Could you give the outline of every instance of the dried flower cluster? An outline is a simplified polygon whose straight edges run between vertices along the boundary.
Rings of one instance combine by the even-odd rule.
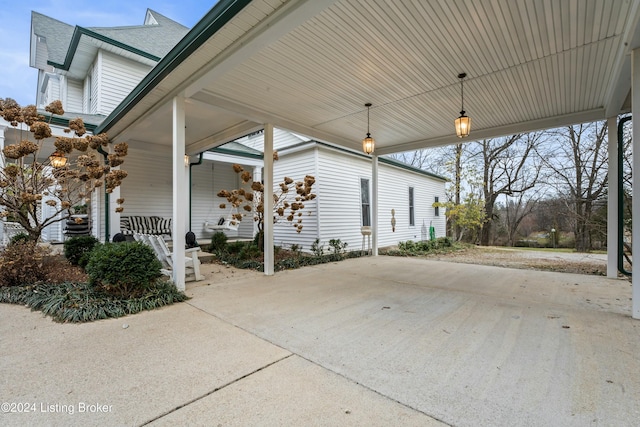
[[[78,118],[69,121],[69,127],[63,131],[71,136],[56,136],[54,143],[56,155],[66,159],[66,165],[55,167],[50,158],[40,154],[44,140],[53,136],[49,124],[53,115],[62,115],[64,112],[61,101],[54,101],[44,109],[51,114],[47,123],[34,106],[21,107],[14,99],[0,99],[0,116],[15,127],[25,124],[29,129],[35,142],[26,137],[20,137],[18,142],[4,146],[2,151],[4,167],[0,171],[0,217],[7,217],[23,226],[33,240],[37,240],[45,227],[53,223],[67,219],[67,214],[58,215],[76,205],[90,204],[91,193],[96,189],[104,186],[108,194],[121,184],[127,173],[113,168],[122,164],[129,148],[126,143],[116,144],[106,165],[101,155],[95,152],[99,147],[108,147],[109,139],[106,134],[88,135],[82,119]],[[39,206],[42,202],[51,207],[46,217],[41,216]],[[28,132],[20,130],[19,135]]]
[[[292,224],[299,234],[302,230],[302,211],[305,207],[305,202],[315,199],[316,195],[312,191],[315,180],[314,176],[306,175],[303,181],[296,181],[286,176],[279,185],[280,191],[273,193],[274,207],[273,222],[277,223],[280,219],[284,219]],[[247,191],[242,188],[230,191],[222,190],[216,194],[220,197],[225,198],[230,205],[235,208],[232,220],[240,221],[248,213],[254,211],[254,219],[257,223],[259,232],[263,232],[264,218],[264,187],[262,183],[253,180],[250,172],[244,170],[241,165],[233,164],[233,171],[240,175],[241,182],[246,185],[250,184],[251,191]],[[225,209],[228,204],[222,203],[219,208]],[[241,206],[246,213],[237,212]],[[275,160],[278,153],[274,153]]]

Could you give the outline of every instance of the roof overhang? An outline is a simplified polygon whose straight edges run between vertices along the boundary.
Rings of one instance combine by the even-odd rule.
[[[403,0],[372,2],[365,0],[221,0],[175,47],[99,127],[117,141],[132,139],[171,145],[171,99],[179,94],[186,97],[187,151],[191,154],[219,145],[261,127],[264,122],[318,140],[358,150],[367,128],[366,102],[371,102],[371,134],[375,138],[377,155],[461,142],[454,133],[453,121],[459,114],[461,103],[459,73],[466,72],[464,108],[472,119],[471,136],[465,140],[475,140],[614,117],[629,110],[630,52],[639,46],[640,0],[589,0],[558,2],[545,1],[477,0],[450,2]]]

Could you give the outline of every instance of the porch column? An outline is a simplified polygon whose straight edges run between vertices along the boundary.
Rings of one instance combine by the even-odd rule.
[[[185,164],[185,100],[182,94],[173,98],[173,115],[172,119],[173,137],[172,149],[173,161],[173,215],[172,228],[173,250],[173,280],[178,290],[185,291],[185,232],[187,220],[186,215],[188,203],[187,178],[187,166]]]
[[[374,154],[372,157],[372,196],[371,200],[372,202],[372,256],[378,256],[378,232],[379,228],[378,219],[378,199],[379,201],[378,192],[379,187],[378,178],[378,173],[379,167],[378,156]]]
[[[263,202],[264,214],[264,271],[265,275],[274,275],[274,236],[273,213],[273,207],[274,203],[273,198],[273,124],[265,124],[264,131],[264,174],[263,178],[264,190],[264,198]]]
[[[640,49],[634,49],[632,52],[632,76],[631,80],[632,92],[631,96],[632,100],[632,152],[636,153],[640,153]],[[632,179],[632,186],[634,190],[634,196],[632,199],[632,249],[640,254],[640,197],[635,197],[635,192],[640,192],[640,173],[634,173]],[[637,256],[636,262],[633,262],[632,271],[632,317],[636,319],[640,319],[640,262]],[[640,156],[633,156],[633,171],[640,171]]]
[[[607,120],[608,132],[608,199],[607,222],[607,278],[617,278],[617,267],[618,245],[617,239],[618,231],[618,194],[618,146],[617,123],[617,117],[612,117]]]

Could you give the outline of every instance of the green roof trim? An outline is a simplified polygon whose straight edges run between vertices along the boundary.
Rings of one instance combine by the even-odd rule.
[[[230,141],[230,142],[214,148],[207,150],[209,152],[237,156],[248,158],[259,159],[263,159],[263,153],[260,151],[244,145],[235,141]]]
[[[236,150],[232,149],[224,148],[221,146],[206,151],[220,154],[224,154],[236,156],[241,157],[257,159],[263,159],[264,156],[261,154],[250,153],[243,151]]]
[[[135,48],[85,28],[78,26],[76,26],[73,33],[70,45],[63,64],[59,64],[52,61],[47,61],[48,64],[61,69],[68,70],[71,65],[71,63],[77,49],[81,36],[85,35],[96,39],[130,52],[152,60],[157,62],[161,60],[159,57]]]
[[[94,134],[96,129],[98,125],[97,124],[93,124],[86,122],[85,118],[79,116],[69,117],[51,116],[50,114],[42,112],[42,109],[37,112],[44,117],[44,121],[52,125],[68,128],[70,120],[72,120],[78,117],[82,118],[86,130]]]
[[[166,77],[170,73],[243,9],[252,0],[220,0],[187,34],[143,79],[134,89],[116,108],[96,130],[100,133],[106,132]]]
[[[370,158],[370,156],[353,150],[320,141],[313,140],[309,140],[294,144],[280,150],[283,151],[308,145],[310,146],[315,145],[321,146],[343,152],[359,157],[366,158]],[[393,159],[386,157],[382,157],[378,157],[379,162],[400,168],[436,179],[444,181],[449,181],[449,179],[433,173],[423,170]]]

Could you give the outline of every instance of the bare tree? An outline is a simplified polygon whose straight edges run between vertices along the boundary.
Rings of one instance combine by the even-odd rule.
[[[541,133],[531,133],[527,134],[518,134],[503,138],[487,139],[477,143],[478,155],[481,159],[483,174],[483,188],[485,204],[485,221],[481,233],[480,244],[486,246],[490,244],[492,227],[495,218],[494,211],[494,206],[500,195],[513,196],[522,194],[533,188],[536,184],[540,175],[541,164],[537,159],[535,148],[541,137]]]
[[[607,131],[607,122],[595,122],[564,127],[550,134],[554,136],[546,148],[545,163],[553,171],[551,183],[555,186],[560,194],[564,194],[564,199],[572,214],[576,250],[580,252],[589,251],[592,247],[591,241],[593,216],[598,200],[604,196],[607,185],[607,178],[608,156],[606,139]]]

